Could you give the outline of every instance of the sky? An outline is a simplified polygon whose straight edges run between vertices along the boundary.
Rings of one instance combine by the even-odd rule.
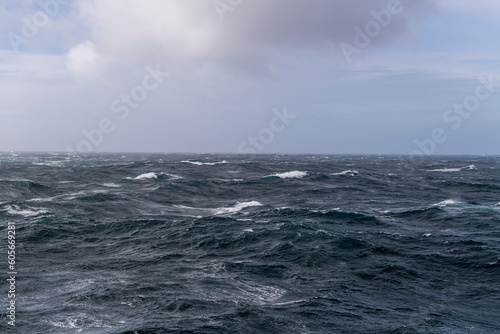
[[[500,138],[500,2],[488,0],[144,0],[0,0],[0,151],[132,152],[312,153],[349,154],[407,154],[411,155],[458,154],[498,155]]]

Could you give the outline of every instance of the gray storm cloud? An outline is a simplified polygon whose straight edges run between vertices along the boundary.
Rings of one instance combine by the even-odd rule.
[[[423,18],[428,12],[435,10],[435,4],[429,0],[414,1],[380,0],[341,1],[305,0],[288,1],[284,0],[220,1],[229,7],[216,8],[216,2],[203,0],[181,1],[157,1],[139,2],[130,0],[122,1],[106,1],[80,2],[81,12],[92,32],[92,39],[102,51],[114,56],[135,61],[164,61],[185,64],[192,61],[215,62],[222,64],[245,66],[252,62],[258,62],[281,52],[289,52],[295,49],[318,49],[335,46],[342,42],[351,43],[355,35],[354,26],[362,27],[373,18],[371,13],[386,9],[392,3],[398,4],[403,10],[401,14],[391,18],[391,22],[372,44],[385,43],[408,35],[411,20]],[[228,3],[240,3],[233,7]]]

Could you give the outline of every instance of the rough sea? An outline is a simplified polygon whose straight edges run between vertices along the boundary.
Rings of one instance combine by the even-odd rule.
[[[0,153],[0,262],[2,282],[0,333],[40,334],[59,333],[114,333],[119,334],[174,333],[454,333],[500,333],[500,157],[429,157],[410,162],[405,156],[136,154],[95,154],[80,156],[64,153]],[[9,287],[8,248],[8,226],[15,226],[15,327],[8,324]]]

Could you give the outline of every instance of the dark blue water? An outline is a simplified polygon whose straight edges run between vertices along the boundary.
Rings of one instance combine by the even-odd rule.
[[[38,154],[4,153],[0,155],[0,223],[2,291],[7,292],[7,223],[16,223],[16,328],[8,327],[6,315],[7,294],[2,292],[0,333],[368,333],[500,333],[500,157],[432,157],[410,163],[403,157],[351,156],[305,156],[277,155],[262,156],[214,155],[105,154],[80,157],[67,154]]]

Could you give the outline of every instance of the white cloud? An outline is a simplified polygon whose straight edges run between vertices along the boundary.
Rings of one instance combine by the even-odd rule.
[[[75,46],[68,51],[67,55],[66,66],[70,73],[74,75],[79,81],[91,80],[96,81],[103,78],[107,69],[106,67],[110,60],[110,57],[102,56],[96,52],[94,43],[90,41],[86,41]]]

